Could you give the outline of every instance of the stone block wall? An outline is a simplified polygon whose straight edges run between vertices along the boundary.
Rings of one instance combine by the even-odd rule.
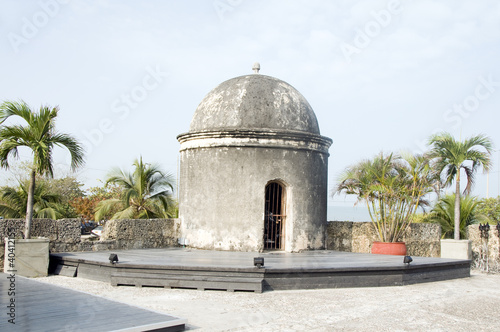
[[[62,219],[58,220],[46,219],[34,219],[31,230],[32,238],[41,237],[48,238],[51,244],[50,250],[60,251],[64,251],[66,247],[70,248],[80,241],[80,219]],[[3,243],[9,228],[14,229],[15,237],[18,238],[24,238],[24,233],[25,219],[4,219],[0,221],[0,231],[1,243]]]
[[[176,246],[179,232],[179,224],[178,219],[120,220],[116,220],[110,221],[106,224],[102,238],[94,241],[81,239],[81,219],[62,219],[58,220],[46,219],[34,219],[32,226],[32,238],[41,237],[49,238],[49,249],[50,253],[63,252],[92,251],[98,251],[118,249],[156,248]],[[9,228],[14,230],[16,238],[24,238],[24,219],[0,219],[0,266],[3,266],[4,246],[4,239],[7,237]]]
[[[372,222],[353,222],[333,221],[328,223],[327,230],[327,249],[341,251],[365,253],[370,253],[372,243],[379,240],[379,239]],[[440,249],[441,227],[437,224],[415,223],[417,224],[411,224],[405,233],[402,240],[406,243],[408,254],[411,255],[425,257],[440,257]]]
[[[441,227],[439,224],[421,223],[412,223],[403,236],[403,240],[406,244],[409,256],[410,255],[425,257],[440,257],[441,246],[440,242],[442,235]]]
[[[491,272],[500,272],[500,243],[499,234],[495,225],[490,225],[490,229],[487,241],[481,237],[481,233],[478,224],[468,226],[467,231],[468,239],[472,241],[472,249],[473,261],[472,266],[482,270],[487,270]]]
[[[33,237],[47,237],[50,241],[49,252],[96,251],[119,249],[160,248],[178,245],[177,240],[180,235],[180,224],[179,219],[119,220],[108,221],[104,229],[102,238],[98,241],[82,241],[80,234],[80,219],[63,219],[59,220],[43,219],[35,219],[32,228]],[[379,239],[371,222],[342,222],[336,221],[327,223],[327,249],[333,250],[366,253],[370,252],[371,244]],[[441,232],[440,226],[436,224],[411,224],[403,239],[406,243],[409,255],[429,257],[439,257]],[[8,228],[15,229],[16,237],[23,238],[24,220],[18,219],[0,220],[0,264],[3,265],[4,243]],[[491,257],[499,253],[497,230],[492,228],[490,238],[491,247],[490,252]],[[473,241],[473,250],[477,253],[480,245],[479,230],[475,231],[477,224],[470,229],[470,237]]]
[[[179,235],[180,224],[178,219],[122,219],[120,220],[111,220],[106,223],[102,237],[100,242],[107,241],[114,241],[115,245],[114,249],[127,249],[150,248],[159,248],[172,246],[176,246]]]
[[[32,238],[43,237],[49,239],[49,251],[52,252],[77,251],[81,242],[80,219],[62,219],[58,220],[46,219],[34,219],[32,224],[31,235]],[[0,263],[3,264],[4,248],[4,239],[8,236],[9,229],[13,229],[14,237],[19,239],[24,238],[24,233],[25,219],[2,219],[0,222],[0,245],[1,249],[0,256]]]

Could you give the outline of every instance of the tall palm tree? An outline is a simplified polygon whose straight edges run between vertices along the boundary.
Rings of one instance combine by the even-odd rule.
[[[426,222],[437,223],[441,224],[442,234],[442,238],[450,238],[454,236],[455,224],[455,195],[453,194],[441,197],[433,208],[426,221]],[[465,238],[467,226],[483,222],[489,222],[489,218],[479,212],[479,202],[475,197],[467,196],[460,197],[460,220],[459,231],[461,236]]]
[[[487,172],[491,165],[490,155],[493,149],[493,145],[490,139],[483,135],[477,135],[469,138],[463,141],[457,141],[448,133],[442,133],[431,136],[429,143],[431,149],[429,156],[434,159],[434,165],[439,174],[445,176],[444,185],[449,187],[455,180],[455,192],[454,223],[455,227],[454,234],[454,240],[460,240],[460,195],[461,197],[460,189],[461,171],[463,170],[466,176],[467,184],[463,193],[466,195],[470,193],[475,181],[475,174],[481,166]]]
[[[141,157],[133,162],[135,168],[133,173],[129,173],[117,168],[113,169],[109,174],[106,184],[112,183],[121,186],[123,189],[120,199],[109,199],[99,202],[96,209],[95,218],[97,222],[104,216],[114,209],[119,211],[113,215],[111,219],[136,219],[167,218],[173,216],[173,210],[175,206],[171,193],[173,189],[173,180],[172,176],[161,171],[159,166],[155,164],[144,164]]]
[[[0,215],[5,218],[25,218],[27,209],[27,204],[28,190],[26,185],[21,183],[19,188],[5,187],[0,188]],[[42,184],[37,184],[34,191],[34,202],[33,211],[34,217],[41,218],[50,218],[55,219],[60,218],[63,214],[63,208],[61,196],[59,195],[48,192],[47,187]]]
[[[0,166],[4,168],[9,168],[9,157],[18,158],[18,149],[21,147],[27,147],[32,150],[33,158],[33,166],[30,176],[30,183],[28,192],[25,231],[25,239],[31,238],[31,229],[33,214],[35,183],[36,174],[53,177],[53,161],[52,157],[54,145],[67,148],[71,156],[71,169],[74,170],[84,164],[83,150],[79,143],[71,136],[66,134],[60,133],[55,130],[55,120],[59,111],[58,107],[41,106],[38,112],[32,111],[28,105],[22,101],[17,102],[5,101],[0,106],[0,124],[2,124],[0,131]],[[27,125],[2,125],[6,120],[14,116],[19,117],[25,121]]]

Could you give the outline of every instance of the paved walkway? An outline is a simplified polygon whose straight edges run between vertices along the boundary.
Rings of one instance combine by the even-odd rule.
[[[124,287],[114,287],[107,283],[84,279],[55,276],[38,279],[45,282],[78,290],[86,290],[97,295],[122,302],[137,305],[181,317],[186,317],[189,321],[188,328],[196,332],[241,331],[257,331],[261,332],[282,331],[311,331],[318,332],[343,331],[498,331],[500,324],[500,275],[490,275],[473,273],[472,277],[452,280],[397,287],[377,287],[307,290],[297,290],[266,292],[261,294],[251,293],[237,293],[175,289]]]

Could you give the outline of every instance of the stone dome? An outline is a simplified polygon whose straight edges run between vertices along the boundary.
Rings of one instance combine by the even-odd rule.
[[[202,132],[228,130],[284,131],[297,131],[320,135],[318,123],[312,107],[297,89],[289,84],[276,78],[255,73],[230,79],[220,84],[205,96],[197,108],[190,126],[190,132]]]

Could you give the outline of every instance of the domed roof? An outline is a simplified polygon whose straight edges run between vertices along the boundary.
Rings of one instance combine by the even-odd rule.
[[[255,74],[236,77],[223,82],[206,95],[197,108],[190,126],[190,132],[245,129],[243,130],[276,130],[299,131],[320,135],[318,123],[312,108],[302,94],[289,84],[273,77],[258,74],[258,68],[254,65]]]

